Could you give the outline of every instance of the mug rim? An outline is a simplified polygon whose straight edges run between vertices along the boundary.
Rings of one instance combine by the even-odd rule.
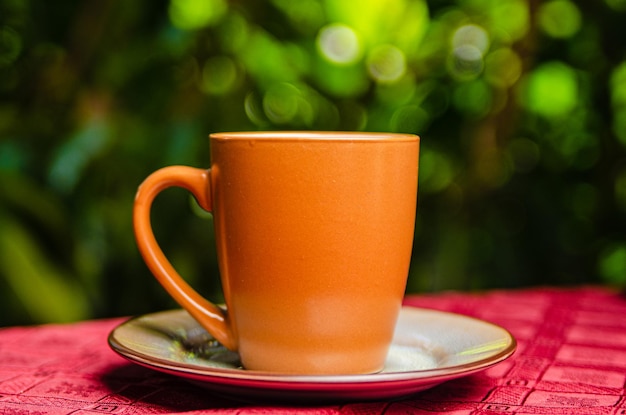
[[[339,131],[237,131],[235,132],[221,132],[213,133],[208,136],[212,139],[222,141],[253,140],[276,141],[343,141],[352,142],[356,141],[363,142],[410,142],[419,141],[420,137],[416,134],[404,133],[382,132]]]

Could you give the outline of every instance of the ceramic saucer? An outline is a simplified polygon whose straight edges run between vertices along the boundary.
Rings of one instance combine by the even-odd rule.
[[[112,349],[132,362],[160,371],[194,381],[211,390],[231,398],[248,400],[252,399],[301,401],[308,400],[373,400],[403,397],[447,381],[481,371],[510,357],[516,349],[516,341],[508,331],[496,325],[477,319],[451,313],[410,307],[402,307],[384,371],[375,374],[328,376],[312,375],[285,375],[244,370],[240,365],[238,355],[227,350],[216,341],[184,310],[173,310],[149,314],[126,321],[110,332],[109,343]]]

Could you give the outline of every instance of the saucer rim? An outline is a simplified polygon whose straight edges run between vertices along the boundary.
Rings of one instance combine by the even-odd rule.
[[[385,384],[397,382],[422,381],[435,384],[453,378],[464,376],[484,370],[505,360],[514,354],[517,348],[517,341],[510,331],[499,325],[479,318],[451,312],[404,305],[399,313],[426,313],[436,316],[467,320],[501,331],[508,344],[497,351],[470,362],[419,370],[381,372],[369,374],[311,375],[276,373],[251,370],[240,368],[223,368],[192,365],[152,356],[134,350],[116,339],[115,334],[121,329],[140,319],[152,316],[179,313],[186,313],[184,309],[173,309],[148,313],[132,317],[115,326],[109,334],[107,340],[111,349],[129,361],[156,370],[178,376],[188,377],[204,382],[217,381],[223,384],[237,385],[240,381],[247,384],[281,386],[289,385],[291,389],[298,389],[298,383],[305,388],[315,386],[328,385],[332,386],[358,384]]]

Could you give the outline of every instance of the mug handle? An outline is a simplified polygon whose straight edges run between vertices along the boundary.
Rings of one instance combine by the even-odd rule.
[[[183,166],[170,166],[158,170],[149,175],[138,189],[134,203],[133,216],[133,224],[136,241],[140,252],[147,266],[159,282],[174,299],[179,304],[191,314],[214,338],[227,348],[234,351],[237,349],[237,341],[233,334],[227,312],[199,295],[191,286],[187,284],[174,268],[166,257],[156,241],[150,222],[150,211],[154,198],[162,191],[170,187],[180,187],[189,191],[196,199],[199,205],[208,212],[212,212],[212,202],[210,186],[211,171],[202,169]]]

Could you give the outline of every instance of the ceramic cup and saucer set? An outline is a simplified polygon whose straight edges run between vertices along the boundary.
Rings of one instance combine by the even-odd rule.
[[[151,174],[139,187],[134,204],[134,230],[139,250],[153,275],[182,308],[135,317],[115,328],[108,338],[112,348],[130,361],[190,380],[222,394],[240,399],[341,400],[397,398],[411,394],[448,380],[480,371],[511,357],[517,344],[508,331],[494,324],[455,314],[402,306],[412,249],[418,185],[419,137],[408,134],[348,132],[235,132],[210,135],[211,157],[209,169],[170,165]],[[212,214],[225,305],[217,305],[199,295],[174,269],[155,240],[150,219],[151,203],[162,190],[175,186],[189,190],[201,207]]]

